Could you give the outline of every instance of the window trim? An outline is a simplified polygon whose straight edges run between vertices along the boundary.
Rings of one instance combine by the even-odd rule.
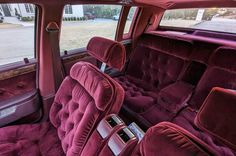
[[[86,47],[87,46],[81,47],[80,47],[73,49],[67,49],[63,51],[61,48],[61,39],[62,35],[61,35],[63,27],[62,23],[63,21],[64,15],[69,15],[71,14],[66,14],[65,11],[66,6],[70,5],[72,7],[74,5],[79,5],[77,4],[65,4],[63,8],[62,18],[61,23],[61,28],[59,41],[60,51],[60,56],[62,57],[70,55],[73,55],[78,53],[78,51],[83,51]],[[119,15],[120,15],[117,23],[116,30],[114,34],[114,38],[111,40],[116,40],[117,38],[117,34],[120,18],[121,20],[121,16],[122,8],[125,7],[121,5],[109,4],[78,4],[83,6],[86,5],[102,6],[104,5],[107,6],[119,6],[120,8],[120,10]],[[66,50],[68,54],[66,55],[64,54],[65,52]],[[90,40],[92,38],[91,36]],[[93,36],[94,37],[97,35]]]
[[[128,32],[124,33],[126,32],[123,32],[123,35],[129,34],[132,30],[132,29],[134,22],[135,18],[136,20],[137,13],[139,8],[137,6],[134,6],[130,7],[127,17],[127,19],[125,20],[127,20],[129,15],[130,11],[132,8],[133,7],[136,7],[133,17],[131,20],[131,22]],[[128,21],[125,22],[124,30],[125,30],[126,22]]]
[[[123,40],[130,39],[132,35],[135,25],[135,24],[137,20],[137,18],[139,14],[140,9],[137,5],[136,7],[137,7],[135,11],[135,13],[133,17],[132,22],[130,26],[129,31],[130,32],[126,33],[123,32]],[[128,14],[127,17],[128,19]],[[131,10],[131,7],[130,8]]]
[[[40,7],[36,4],[32,3],[25,3],[24,5],[25,7],[25,4],[31,5],[35,6],[34,7],[35,12],[31,14],[34,14],[34,27],[33,25],[34,29],[33,31],[34,37],[33,36],[34,40],[34,44],[33,47],[34,45],[33,52],[33,58],[23,57],[22,56],[22,60],[14,61],[16,62],[11,62],[4,64],[0,65],[0,72],[5,71],[5,69],[9,69],[14,68],[25,66],[32,64],[36,64],[38,59],[37,56],[37,46],[36,48],[37,41],[38,43],[36,36],[37,38],[38,31],[37,33],[38,29],[38,7]],[[29,63],[25,63],[24,60],[24,58],[28,58],[29,59]],[[7,3],[7,5],[12,4],[14,3]],[[21,3],[17,3],[15,4],[19,4]],[[1,2],[0,4],[2,4]]]

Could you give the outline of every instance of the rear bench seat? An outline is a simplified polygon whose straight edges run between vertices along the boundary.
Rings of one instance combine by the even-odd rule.
[[[198,83],[194,84],[186,83],[184,77],[187,67],[194,63],[191,60],[195,54],[189,57],[192,53],[188,51],[189,55],[182,56],[182,51],[176,49],[176,53],[172,49],[172,53],[160,49],[170,43],[166,42],[158,42],[159,36],[157,36],[146,34],[140,40],[133,54],[126,75],[118,78],[117,79],[122,85],[126,91],[124,109],[129,111],[133,115],[138,117],[139,122],[144,122],[143,124],[149,127],[163,121],[170,121],[182,127],[208,144],[222,155],[235,155],[235,152],[219,142],[216,138],[211,136],[207,133],[199,129],[194,123],[198,111],[212,88],[216,87],[220,87],[228,89],[236,89],[236,49],[222,46],[218,48],[211,54],[205,54],[210,56],[206,63],[207,68],[201,73],[204,73]],[[172,94],[166,94],[166,90],[176,94],[180,94],[185,91],[184,96],[189,98],[183,98],[182,102],[182,106],[179,110],[177,106],[170,109],[170,107],[168,99],[172,99]],[[161,77],[166,74],[173,70],[179,72],[171,75],[172,81],[169,81],[169,77],[165,78]],[[172,60],[176,61],[176,64],[166,65],[164,61]],[[189,45],[189,50],[191,50],[191,43],[189,42],[181,41],[183,46]],[[160,102],[161,97],[166,97],[166,101]],[[172,44],[178,44],[178,40],[172,42]],[[195,60],[197,61],[205,63],[203,60]],[[176,54],[180,51],[180,57]],[[170,50],[173,46],[169,46]],[[157,83],[155,85],[155,79]],[[157,80],[163,80],[160,82]]]
[[[148,126],[154,125],[152,123],[158,123],[157,118],[153,118],[148,110],[153,109],[157,103],[158,94],[160,90],[174,83],[179,80],[190,63],[189,58],[191,54],[192,50],[192,43],[188,41],[179,39],[172,39],[164,37],[157,36],[153,34],[143,34],[140,38],[136,47],[132,55],[127,71],[124,76],[121,76],[116,79],[123,87],[126,92],[125,95],[125,99],[123,107],[128,113],[134,117],[138,117],[144,123],[144,119],[149,120],[144,124]],[[181,82],[175,85],[180,88],[185,88],[184,91],[191,92],[193,86]],[[159,121],[167,120],[167,118],[164,118]],[[152,113],[159,114],[156,112],[150,112]],[[149,112],[146,115],[145,112]]]

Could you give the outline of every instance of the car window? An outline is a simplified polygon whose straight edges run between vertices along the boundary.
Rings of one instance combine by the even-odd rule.
[[[127,20],[125,25],[124,34],[129,33],[131,26],[132,23],[134,19],[135,12],[137,8],[138,7],[131,7],[128,15]]]
[[[63,19],[60,40],[60,46],[61,52],[80,48],[86,47],[88,42],[92,37],[96,36],[100,36],[105,37],[111,39],[115,39],[116,29],[117,28],[118,20],[120,16],[121,6],[115,5],[66,5],[64,9]]]
[[[0,4],[0,11],[2,15],[0,18],[0,65],[3,65],[15,62],[21,61],[25,58],[26,58],[30,59],[35,57],[34,54],[34,40],[35,36],[34,32],[35,26],[35,5],[31,4],[25,4],[23,3],[19,4],[15,4],[11,3],[13,4]]]
[[[177,27],[207,30],[220,32],[235,33],[236,33],[236,8],[196,8],[192,9],[182,9],[168,10],[165,12],[160,24],[160,26]]]

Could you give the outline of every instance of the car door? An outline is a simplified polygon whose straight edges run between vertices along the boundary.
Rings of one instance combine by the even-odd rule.
[[[35,35],[37,23],[35,22],[37,17],[36,11],[37,7],[32,4],[11,4],[6,4],[14,10],[22,11],[21,20],[16,17],[9,17],[7,21],[0,25],[0,92],[0,126],[2,126],[13,123],[23,123],[34,122],[40,118],[40,98],[39,93],[37,87],[37,60],[35,57]],[[31,7],[33,9],[27,9],[27,7]]]

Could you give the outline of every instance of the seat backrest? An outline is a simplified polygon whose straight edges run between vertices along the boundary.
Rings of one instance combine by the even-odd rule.
[[[132,156],[194,156],[217,156],[218,154],[206,144],[197,138],[193,135],[182,128],[174,124],[167,122],[162,122],[150,128],[147,132],[144,137],[133,152]]]
[[[208,64],[208,66],[205,72],[201,78],[197,86],[196,87],[195,92],[189,103],[190,103],[191,107],[193,107],[199,109],[207,96],[213,87],[220,87],[230,89],[236,89],[236,49],[231,48],[227,47],[220,47],[213,53],[209,59]]]
[[[196,126],[200,128],[203,131],[209,134],[210,135],[222,145],[226,145],[225,149],[228,149],[226,150],[222,150],[213,146],[217,150],[222,154],[220,155],[235,155],[236,153],[236,124],[234,124],[236,119],[236,94],[235,90],[223,89],[224,88],[214,87],[207,97],[199,111],[196,116],[195,121]],[[212,145],[211,141],[208,145]],[[216,143],[216,141],[213,142]],[[229,149],[226,148],[228,147]]]
[[[187,66],[189,62],[189,58],[192,51],[192,44],[191,42],[179,39],[174,39],[153,34],[143,34],[140,38],[134,51],[132,52],[130,61],[127,72],[127,75],[140,79],[150,85],[157,89],[161,89],[176,81]]]
[[[118,83],[113,80],[108,76],[102,73],[94,66],[89,63],[79,62],[73,66],[70,72],[70,76],[66,77],[56,94],[55,99],[50,111],[50,120],[53,125],[57,128],[58,136],[61,141],[62,147],[65,153],[70,156],[80,154],[88,138],[98,122],[106,115],[112,113],[118,113],[121,107],[124,97],[124,92],[122,88]]]

